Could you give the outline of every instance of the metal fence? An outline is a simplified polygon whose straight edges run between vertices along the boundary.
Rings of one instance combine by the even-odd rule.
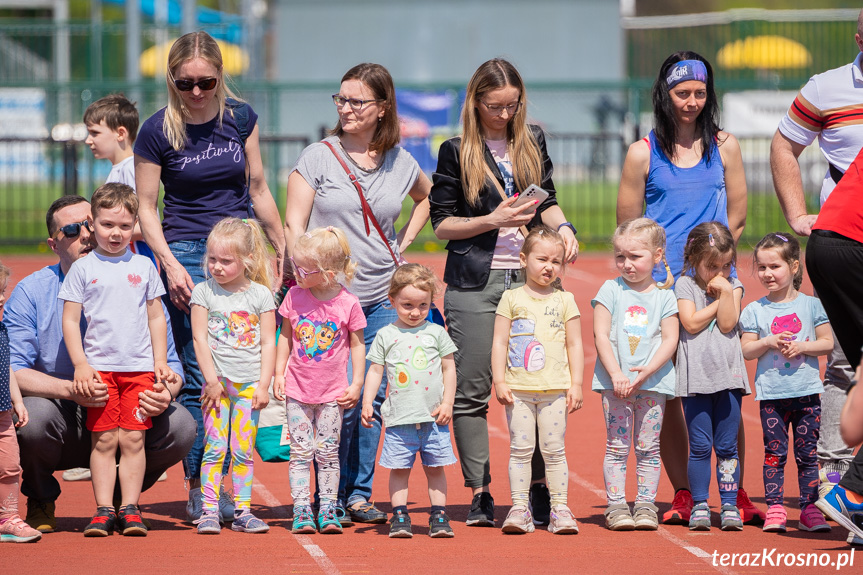
[[[88,197],[103,182],[110,168],[107,161],[95,162],[88,147],[78,140],[57,141],[49,139],[0,139],[0,156],[18,146],[17,155],[30,155],[34,159],[27,170],[0,170],[0,245],[33,245],[45,241],[44,214],[52,201],[64,194],[76,194]],[[607,246],[614,227],[617,189],[623,161],[629,142],[619,135],[567,134],[550,134],[547,148],[555,166],[554,179],[558,192],[557,198],[566,215],[579,228],[579,238],[590,245]],[[774,193],[769,166],[769,139],[741,139],[749,195],[748,221],[742,242],[743,246],[753,246],[767,231],[788,230]],[[310,140],[304,137],[264,136],[261,140],[262,157],[269,186],[284,217],[286,181],[298,156]],[[805,189],[815,191],[810,199],[814,210],[817,205],[817,191],[826,171],[826,164],[816,148],[810,146],[800,157]],[[415,245],[428,249],[439,249],[443,243],[437,241],[429,224],[424,229]]]

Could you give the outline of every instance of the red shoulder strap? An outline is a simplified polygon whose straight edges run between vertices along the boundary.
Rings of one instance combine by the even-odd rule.
[[[346,163],[338,153],[330,142],[322,139],[322,143],[326,145],[336,158],[348,176],[357,191],[360,200],[364,221],[365,228],[367,236],[370,235],[369,220],[380,236],[391,256],[396,266],[399,267],[399,262],[392,249],[385,235],[364,196],[361,185]]]

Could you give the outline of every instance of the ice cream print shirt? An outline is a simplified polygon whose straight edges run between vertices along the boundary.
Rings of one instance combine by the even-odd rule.
[[[565,324],[570,319],[580,317],[580,313],[571,292],[557,291],[545,298],[536,298],[528,294],[523,286],[517,289],[505,291],[498,306],[496,314],[511,320],[505,380],[510,389],[518,391],[553,390],[569,389],[571,385],[565,342]]]
[[[632,381],[638,373],[629,371],[631,367],[647,365],[661,344],[660,321],[679,312],[674,291],[655,288],[645,293],[634,291],[620,278],[605,282],[591,302],[591,306],[603,305],[611,312],[612,322],[609,336],[615,357],[623,372]],[[641,384],[641,390],[655,391],[673,397],[675,390],[675,374],[673,364],[669,362]],[[602,363],[597,359],[593,378],[592,389],[598,391],[614,389],[611,378]]]

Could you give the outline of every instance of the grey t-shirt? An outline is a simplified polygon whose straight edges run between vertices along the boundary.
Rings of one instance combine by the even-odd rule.
[[[341,228],[348,235],[353,259],[359,266],[356,275],[349,288],[360,300],[361,305],[366,306],[386,300],[390,277],[396,266],[381,237],[370,222],[367,236],[358,193],[345,171],[328,147],[320,142],[311,145],[304,150],[294,168],[316,192],[307,228],[334,226]],[[361,185],[365,197],[381,228],[387,236],[393,252],[399,257],[394,225],[400,214],[403,201],[417,180],[420,170],[417,162],[407,151],[397,146],[386,152],[379,168],[372,171],[365,170],[356,165],[341,148],[337,137],[326,138],[341,156]]]
[[[737,326],[728,333],[723,333],[712,321],[709,326],[696,334],[690,334],[681,325],[676,368],[677,377],[676,392],[677,397],[686,397],[698,394],[708,394],[729,389],[742,389],[747,396],[750,391],[740,340],[739,330]],[[675,293],[678,300],[694,301],[696,311],[701,310],[715,300],[707,295],[705,290],[701,289],[693,278],[688,276],[681,276],[675,286]],[[743,289],[742,283],[736,278],[730,278],[733,289]]]

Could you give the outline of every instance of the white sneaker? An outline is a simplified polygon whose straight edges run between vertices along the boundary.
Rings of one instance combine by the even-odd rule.
[[[858,537],[854,532],[849,532],[846,542],[851,545],[856,546],[863,546],[863,538]]]
[[[527,506],[521,505],[515,505],[510,509],[502,526],[502,532],[512,534],[520,534],[533,532],[535,529],[532,516]]]
[[[80,468],[73,468],[63,471],[62,477],[64,481],[91,481],[91,472],[89,468]]]
[[[552,507],[550,514],[550,519],[548,527],[549,532],[555,534],[578,534],[578,528],[577,523],[570,509],[565,505],[556,505]]]
[[[157,481],[162,482],[167,480],[167,472],[163,472],[159,477],[157,480]]]

